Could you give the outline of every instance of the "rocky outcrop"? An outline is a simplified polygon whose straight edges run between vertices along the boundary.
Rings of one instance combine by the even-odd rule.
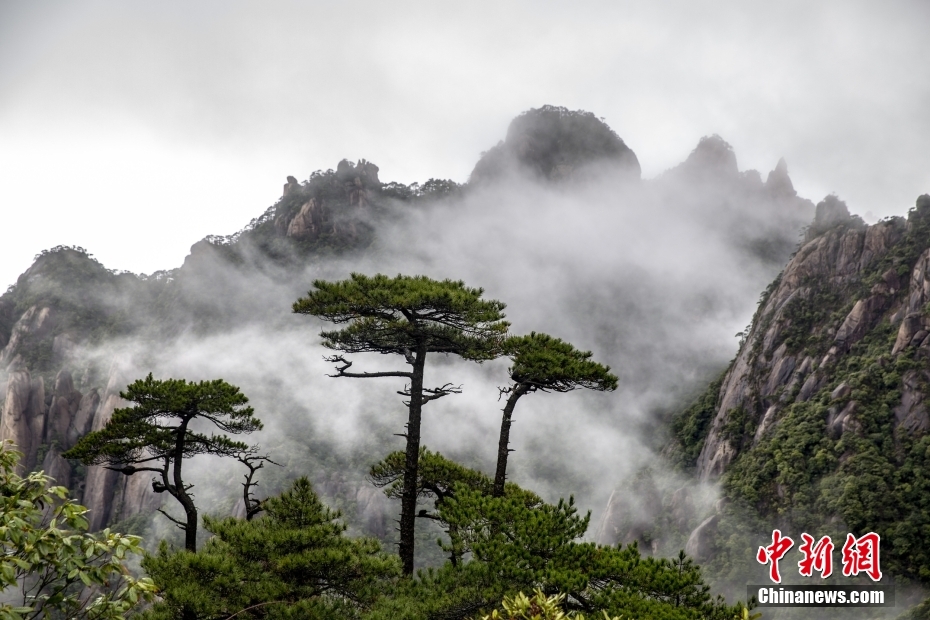
[[[45,419],[46,413],[44,381],[41,377],[33,379],[18,356],[8,368],[8,379],[2,409],[0,413],[0,441],[12,441],[23,455],[18,467],[20,473],[31,470],[35,467],[39,449],[45,438]]]
[[[151,513],[161,507],[164,496],[153,492],[151,481],[152,476],[147,472],[142,472],[130,476],[122,475],[116,480],[114,496],[120,499],[110,509],[110,522],[115,522],[127,519],[136,515]]]
[[[904,315],[900,326],[892,353],[896,355],[900,353],[907,347],[930,347],[930,342],[925,342],[930,331],[930,316],[927,311],[927,305],[930,300],[930,247],[921,254],[911,274],[908,297],[903,310]]]
[[[765,183],[765,189],[773,198],[780,199],[793,198],[798,195],[789,176],[787,164],[783,157],[777,163],[776,167],[770,172]]]
[[[918,433],[927,431],[930,427],[930,417],[926,408],[927,388],[930,383],[930,372],[923,370],[910,370],[903,377],[901,403],[893,410],[895,418],[895,424],[910,433]]]
[[[71,419],[71,422],[68,428],[66,445],[74,446],[78,440],[89,432],[93,426],[94,416],[100,404],[100,398],[98,388],[92,388],[89,392],[81,397],[77,410]]]
[[[88,466],[85,482],[85,487],[81,503],[89,509],[88,518],[90,530],[94,531],[104,528],[110,521],[112,505],[116,483],[121,474],[108,469],[101,465]],[[125,387],[126,383],[118,366],[114,364],[111,368],[108,384],[103,397],[94,415],[91,426],[91,431],[97,431],[103,428],[112,416],[114,410],[126,404],[119,396],[120,391]]]
[[[717,513],[705,519],[692,533],[687,540],[685,547],[685,553],[699,562],[703,562],[712,557],[716,549],[716,539],[720,517]]]
[[[905,223],[899,217],[868,227],[849,213],[845,205],[834,196],[829,196],[816,207],[816,216],[807,238],[763,300],[745,342],[726,375],[719,392],[716,413],[697,461],[697,470],[701,479],[710,480],[722,474],[743,446],[724,430],[735,415],[756,423],[751,445],[757,444],[767,431],[778,423],[779,414],[789,403],[811,399],[827,382],[830,366],[868,333],[894,306],[902,288],[895,268],[886,270],[865,296],[855,299],[851,308],[839,324],[829,324],[828,313],[817,319],[828,305],[842,306],[848,296],[855,295],[864,274],[874,267],[904,235]],[[902,322],[900,341],[913,342],[923,329],[923,319],[915,319],[906,325]],[[812,336],[829,343],[829,349],[815,358],[801,350],[800,343],[809,341]],[[924,291],[922,266],[911,279],[911,290]],[[830,428],[848,428],[850,412],[844,418],[839,411]],[[913,294],[908,307],[926,304],[924,293]]]
[[[703,181],[726,179],[736,180],[740,176],[736,156],[732,146],[717,134],[701,138],[698,144],[685,161],[670,172],[672,175],[685,177],[692,180]]]
[[[274,222],[274,227],[278,235],[292,239],[313,241],[324,235],[335,235],[350,241],[359,236],[359,223],[367,207],[371,205],[373,199],[372,192],[381,186],[378,176],[379,167],[362,159],[356,165],[343,159],[329,176],[321,175],[313,178],[305,185],[299,184],[293,176],[289,177]]]
[[[66,370],[60,370],[56,377],[52,393],[52,397],[47,416],[46,440],[50,443],[55,443],[64,451],[73,447],[72,435],[69,431],[74,425],[74,419],[79,409],[83,396],[80,391],[75,389],[71,373]]]
[[[55,446],[51,446],[48,450],[41,466],[42,470],[55,481],[54,484],[58,486],[63,486],[70,489],[72,481],[72,471],[71,464],[61,456],[61,451]]]
[[[31,306],[20,318],[13,327],[9,340],[0,352],[0,367],[7,366],[28,342],[36,343],[47,335],[53,327],[54,317],[52,309],[48,307]]]
[[[286,197],[292,192],[298,189],[300,185],[296,178],[292,176],[288,176],[286,180],[287,181],[283,188],[283,192],[282,197]]]

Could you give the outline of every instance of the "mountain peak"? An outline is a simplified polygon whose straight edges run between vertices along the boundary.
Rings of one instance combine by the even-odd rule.
[[[514,169],[527,170],[549,180],[571,179],[582,169],[593,164],[602,163],[638,179],[641,171],[637,156],[609,126],[590,112],[569,110],[563,107],[545,105],[520,114],[511,122],[505,139],[481,156],[470,176],[470,182],[478,182],[494,178]]]
[[[770,172],[764,185],[771,195],[782,197],[796,197],[797,193],[789,176],[787,164],[784,158],[780,158],[774,170]]]
[[[736,177],[739,172],[735,153],[731,145],[718,135],[715,134],[701,138],[698,144],[688,157],[681,167],[692,173],[697,173],[701,175],[708,175],[730,177]]]

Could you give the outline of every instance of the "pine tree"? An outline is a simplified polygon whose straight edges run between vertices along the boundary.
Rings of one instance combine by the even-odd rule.
[[[494,485],[494,495],[499,497],[504,494],[509,446],[509,438],[513,412],[518,400],[524,395],[538,391],[567,392],[580,388],[607,391],[615,390],[617,386],[617,377],[609,372],[610,368],[590,360],[592,353],[588,351],[579,351],[570,344],[552,336],[534,333],[524,336],[508,338],[504,345],[507,354],[514,361],[508,372],[514,384],[499,391],[508,396],[503,412]]]
[[[483,473],[450,460],[421,446],[417,482],[418,499],[434,499],[434,511],[422,509],[415,516],[438,521],[449,537],[450,545],[442,548],[450,554],[449,559],[453,567],[459,566],[463,555],[470,551],[459,534],[457,525],[444,520],[440,509],[444,502],[455,497],[456,489],[464,487],[487,495],[492,494],[493,480]],[[383,489],[388,498],[397,499],[402,497],[405,454],[401,450],[390,454],[371,468],[369,476],[374,485]],[[542,506],[543,500],[535,494],[509,482],[504,489],[506,495],[517,499],[530,507]]]
[[[117,409],[103,429],[88,434],[62,456],[78,459],[86,465],[107,463],[109,468],[127,475],[143,472],[153,472],[152,488],[156,493],[167,492],[181,504],[186,516],[185,522],[160,511],[185,532],[185,548],[190,551],[196,551],[198,515],[190,490],[192,486],[183,482],[182,471],[184,460],[202,454],[239,458],[254,453],[254,448],[221,434],[208,435],[192,430],[191,426],[203,422],[210,423],[224,433],[247,434],[262,428],[262,423],[253,416],[254,411],[238,388],[220,379],[195,383],[179,379],[155,380],[151,373],[144,379],[135,381],[119,396],[136,404],[132,407]]]
[[[329,509],[321,501],[306,478],[298,478],[282,495],[264,500],[265,514],[259,519],[252,520],[204,518],[205,528],[213,535],[197,553],[174,552],[163,544],[158,553],[147,557],[142,564],[161,592],[162,601],[148,615],[153,620],[181,619],[186,617],[251,619],[256,618],[354,618],[383,592],[385,585],[400,574],[398,557],[382,553],[379,542],[370,538],[347,538],[338,512]]]
[[[478,362],[498,357],[508,326],[502,311],[505,306],[500,301],[482,299],[483,289],[466,287],[462,281],[438,281],[422,276],[367,276],[353,273],[350,279],[336,282],[314,281],[314,289],[294,304],[293,312],[316,316],[336,324],[348,324],[343,329],[322,332],[324,347],[345,353],[370,352],[403,356],[410,369],[402,371],[372,372],[348,372],[353,363],[340,354],[327,358],[337,365],[335,377],[370,378],[393,377],[406,379],[409,383],[400,394],[407,397],[408,417],[405,436],[406,440],[399,551],[405,575],[413,574],[414,544],[421,417],[423,404],[461,390],[449,384],[434,388],[424,388],[424,371],[427,353],[454,354]]]

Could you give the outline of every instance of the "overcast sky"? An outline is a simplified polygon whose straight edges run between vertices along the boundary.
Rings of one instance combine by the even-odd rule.
[[[503,137],[511,117],[544,103],[588,110],[605,119],[636,153],[648,178],[682,161],[702,136],[717,132],[734,146],[741,169],[770,170],[783,155],[799,193],[816,201],[833,191],[868,219],[906,212],[918,194],[930,192],[930,2],[517,2],[417,3],[205,2],[62,2],[0,0],[0,286],[11,284],[41,250],[61,244],[84,246],[108,267],[146,273],[179,266],[192,244],[206,235],[234,233],[278,198],[287,174],[303,179],[344,159],[367,158],[381,167],[381,179],[411,182],[436,177],[465,181],[479,154]]]

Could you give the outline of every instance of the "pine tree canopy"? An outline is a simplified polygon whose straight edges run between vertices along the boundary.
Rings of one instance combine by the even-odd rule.
[[[421,447],[418,472],[418,498],[432,498],[441,501],[454,495],[456,487],[460,485],[480,493],[491,495],[493,488],[493,480],[484,473],[462,465],[445,457],[441,454]],[[402,451],[395,451],[373,466],[370,471],[369,478],[375,486],[383,488],[386,495],[393,499],[400,498],[403,490],[403,478],[406,454]],[[507,483],[505,490],[507,496],[522,501],[526,506],[531,507],[542,505],[543,501],[539,496],[512,483]]]
[[[182,431],[182,457],[187,458],[199,454],[231,456],[250,450],[248,445],[221,434],[205,434],[191,429],[189,425],[195,418],[209,422],[225,433],[238,434],[249,433],[262,429],[262,422],[253,416],[254,410],[247,405],[248,400],[238,388],[220,379],[195,383],[180,379],[155,380],[151,373],[147,377],[130,384],[120,395],[123,399],[134,402],[135,406],[115,410],[111,419],[104,428],[84,437],[64,456],[79,459],[86,464],[116,463],[127,464],[162,460],[176,457],[178,433]]]
[[[349,353],[370,352],[404,354],[420,346],[425,346],[426,351],[452,353],[474,360],[492,359],[500,354],[500,345],[510,325],[504,320],[503,302],[481,299],[483,289],[466,287],[462,281],[434,280],[424,276],[399,275],[393,278],[379,274],[371,277],[355,273],[349,279],[336,282],[318,280],[313,283],[315,289],[293,304],[293,312],[314,315],[337,324],[349,323],[344,329],[322,332],[325,347]]]
[[[592,353],[588,351],[580,351],[571,344],[546,334],[532,332],[528,335],[508,338],[504,344],[505,353],[514,360],[509,374],[514,382],[525,384],[532,389],[546,391],[567,392],[579,388],[592,389],[602,391],[616,390],[618,378],[609,372],[611,367],[591,361]]]

